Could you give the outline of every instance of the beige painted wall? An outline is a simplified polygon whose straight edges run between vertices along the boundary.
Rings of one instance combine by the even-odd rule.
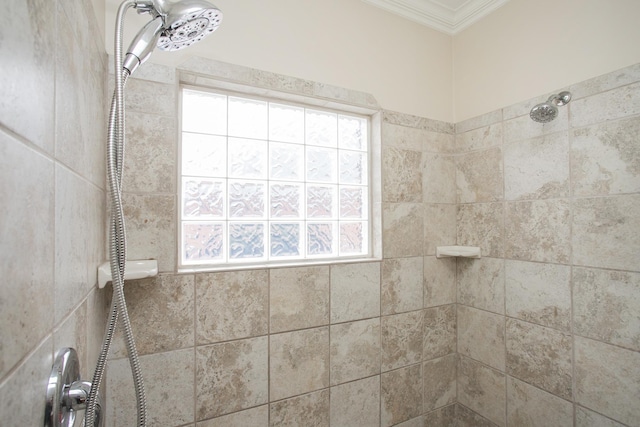
[[[552,92],[578,82],[640,62],[640,0],[512,0],[501,8],[453,38],[454,76],[454,118],[456,122],[531,98]]]
[[[370,93],[387,109],[451,122],[453,118],[452,89],[452,37],[388,13],[357,0],[212,0],[225,14],[222,25],[215,34],[181,54],[155,51],[151,60],[168,65],[175,65],[183,60],[185,55],[195,55]],[[120,0],[106,0],[106,36],[107,52],[113,52],[113,31],[116,11]],[[125,39],[129,40],[149,17],[140,17],[128,12]]]

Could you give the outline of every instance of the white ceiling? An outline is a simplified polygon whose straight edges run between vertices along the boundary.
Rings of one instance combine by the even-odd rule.
[[[442,32],[453,35],[497,9],[510,0],[362,0],[365,2]]]

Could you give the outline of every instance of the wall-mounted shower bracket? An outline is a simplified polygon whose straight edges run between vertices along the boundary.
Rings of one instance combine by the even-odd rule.
[[[127,280],[139,279],[156,276],[158,273],[158,269],[157,260],[136,260],[134,261],[126,261],[125,268],[125,275],[124,279]],[[99,266],[98,271],[98,282],[99,288],[104,288],[107,282],[112,280],[111,270],[109,261]]]
[[[44,427],[73,427],[78,420],[82,419],[92,383],[81,381],[79,372],[80,366],[76,351],[72,348],[63,348],[58,354],[54,362],[48,383],[46,394]],[[102,417],[100,411],[101,406],[98,400],[94,427],[102,426]]]

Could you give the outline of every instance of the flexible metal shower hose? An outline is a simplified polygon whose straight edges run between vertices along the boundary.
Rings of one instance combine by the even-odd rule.
[[[119,319],[122,323],[122,328],[132,372],[137,404],[138,427],[146,427],[146,401],[142,373],[124,297],[124,277],[126,257],[126,232],[121,197],[121,184],[123,165],[125,140],[124,135],[125,120],[124,107],[124,87],[129,76],[129,72],[122,68],[122,24],[126,10],[135,5],[135,0],[126,0],[119,7],[116,20],[115,43],[115,88],[110,110],[108,127],[107,163],[108,182],[111,211],[110,259],[113,290],[113,296],[109,317],[101,350],[95,370],[85,416],[85,426],[90,427],[97,426],[95,420],[97,397],[105,370],[107,357],[113,335]]]

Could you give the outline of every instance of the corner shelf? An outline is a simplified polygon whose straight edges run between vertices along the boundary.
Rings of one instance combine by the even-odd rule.
[[[139,279],[157,276],[158,270],[157,260],[141,260],[137,261],[126,261],[125,268],[125,280]],[[98,271],[98,282],[99,288],[104,288],[107,282],[112,280],[110,263],[106,262],[99,266]]]
[[[476,258],[481,258],[481,252],[480,247],[466,246],[438,246],[436,249],[436,257],[439,258],[453,257]]]

